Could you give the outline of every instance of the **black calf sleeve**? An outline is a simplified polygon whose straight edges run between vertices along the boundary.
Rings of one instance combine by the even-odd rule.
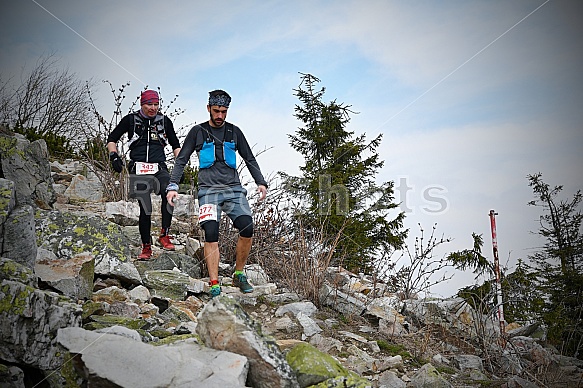
[[[239,235],[242,237],[251,238],[253,235],[253,221],[251,216],[245,215],[241,215],[235,219],[233,223],[235,227],[239,230]]]
[[[216,221],[205,221],[201,226],[202,228],[205,232],[205,241],[208,242],[218,242],[219,234],[219,223]]]

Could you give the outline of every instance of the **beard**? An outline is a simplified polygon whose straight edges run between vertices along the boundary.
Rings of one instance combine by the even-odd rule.
[[[220,127],[224,124],[224,120],[222,119],[214,119],[211,115],[210,119],[214,127]]]

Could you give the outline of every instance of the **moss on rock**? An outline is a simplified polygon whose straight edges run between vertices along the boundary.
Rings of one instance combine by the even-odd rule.
[[[329,379],[341,377],[345,378],[350,377],[354,378],[358,377],[341,365],[340,362],[330,355],[319,351],[313,346],[307,343],[300,343],[292,348],[286,355],[286,359],[289,364],[297,375],[297,379],[301,386],[307,386],[321,383]]]
[[[93,315],[88,318],[92,321],[82,326],[88,330],[93,330],[110,327],[116,325],[123,326],[130,329],[136,330],[140,329],[144,327],[149,324],[145,320],[141,319],[134,319],[121,316],[111,315]]]

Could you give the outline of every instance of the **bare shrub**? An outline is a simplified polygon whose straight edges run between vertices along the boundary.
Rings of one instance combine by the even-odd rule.
[[[130,82],[125,83],[116,89],[108,80],[102,81],[109,86],[113,100],[113,113],[107,118],[101,114],[94,101],[91,89],[86,89],[90,102],[90,113],[95,119],[96,125],[85,128],[82,137],[85,141],[79,152],[82,158],[93,172],[97,175],[103,186],[105,196],[108,201],[128,200],[128,184],[129,178],[127,169],[123,169],[121,174],[115,173],[110,164],[106,144],[108,135],[117,125],[125,115],[135,111],[139,108],[139,93],[136,93],[136,97],[124,108]],[[182,108],[172,108],[178,96],[174,96],[165,106],[162,94],[158,88],[161,100],[161,112],[172,119],[184,112]],[[129,153],[127,146],[127,137],[123,136],[118,143],[118,152],[123,159],[128,159]],[[173,153],[166,147],[166,155],[168,160],[173,161]],[[186,127],[181,127],[175,130],[180,139],[180,132]],[[144,90],[149,87],[144,86]],[[167,164],[171,166],[173,162]]]
[[[305,297],[319,306],[318,292],[324,280],[325,272],[329,265],[341,234],[330,236],[325,233],[324,224],[318,229],[312,227],[306,228],[305,221],[298,215],[297,208],[298,204],[281,185],[276,182],[277,177],[270,177],[269,182],[269,194],[264,201],[257,201],[252,195],[250,201],[252,207],[254,220],[254,240],[248,263],[259,263],[273,281]],[[219,242],[221,253],[225,262],[234,263],[237,234],[228,218],[224,217],[220,224],[221,228]],[[312,229],[316,232],[306,232]]]
[[[435,258],[434,252],[436,248],[445,243],[451,240],[443,237],[439,238],[435,235],[437,226],[438,225],[434,224],[429,238],[425,242],[425,232],[419,223],[420,236],[416,237],[413,251],[407,246],[404,247],[399,258],[395,261],[391,261],[391,257],[382,257],[376,260],[373,265],[375,277],[382,281],[386,281],[391,291],[398,294],[402,300],[407,299],[416,298],[420,292],[428,293],[432,287],[450,279],[452,275],[448,276],[444,274],[436,280],[432,278],[446,268],[452,265],[444,258]]]
[[[13,127],[34,128],[37,134],[43,136],[54,134],[65,136],[73,141],[79,138],[79,131],[91,124],[91,117],[89,113],[89,101],[86,90],[91,87],[91,82],[80,81],[76,74],[67,69],[60,66],[59,59],[50,53],[39,58],[34,68],[27,73],[23,67],[20,83],[11,87],[7,86],[12,83],[7,79],[0,89],[2,93],[2,102],[0,111],[2,121]]]

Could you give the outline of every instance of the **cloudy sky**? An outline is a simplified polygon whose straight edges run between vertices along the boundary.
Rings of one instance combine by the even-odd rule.
[[[428,232],[436,222],[438,234],[454,239],[436,254],[470,247],[472,231],[483,235],[485,255],[492,257],[489,217],[490,208],[496,210],[500,261],[511,267],[543,243],[535,234],[539,210],[526,205],[533,197],[525,176],[541,172],[546,183],[564,185],[565,199],[583,186],[583,26],[583,3],[577,0],[447,1],[424,1],[350,0],[205,2],[24,0],[16,2],[3,1],[0,41],[2,79],[18,80],[23,70],[32,68],[40,56],[53,53],[82,79],[95,80],[97,102],[103,112],[112,111],[113,102],[105,79],[118,86],[131,81],[128,99],[133,99],[145,85],[160,87],[167,101],[179,94],[176,105],[187,111],[175,120],[176,128],[205,120],[208,91],[219,88],[227,90],[233,97],[228,119],[241,127],[256,150],[268,148],[258,159],[266,176],[278,171],[297,174],[303,159],[289,147],[288,136],[301,124],[292,116],[301,72],[317,76],[326,90],[325,99],[350,104],[355,112],[347,129],[371,138],[382,132],[383,140],[379,153],[385,164],[378,176],[379,182],[393,180],[412,237],[419,235],[418,223]],[[451,281],[432,290],[447,296],[458,288],[473,283],[473,275],[457,273]]]

